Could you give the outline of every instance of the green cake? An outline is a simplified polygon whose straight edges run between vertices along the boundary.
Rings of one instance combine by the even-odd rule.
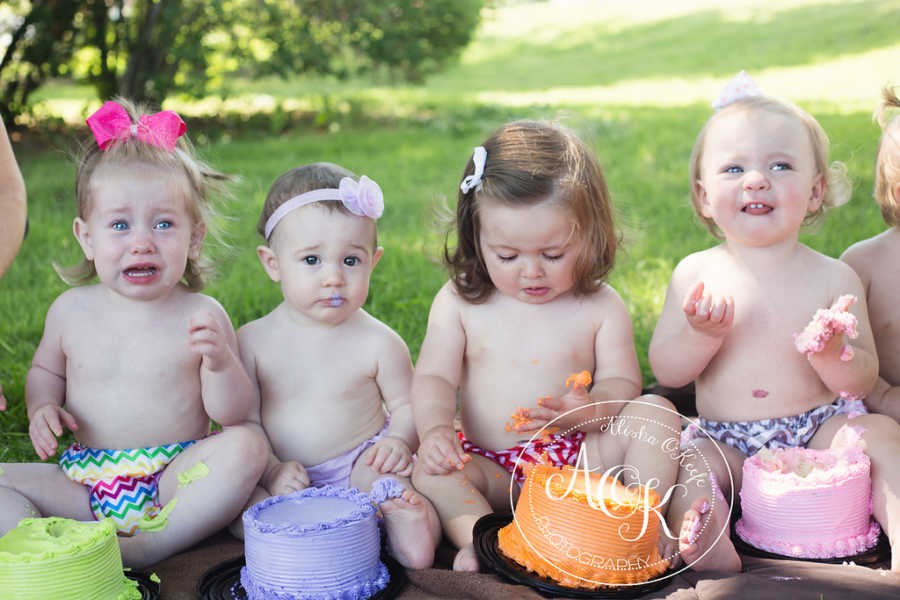
[[[138,600],[142,597],[136,582],[125,577],[113,521],[108,519],[97,522],[83,522],[56,517],[25,519],[0,539],[0,598],[23,600]]]

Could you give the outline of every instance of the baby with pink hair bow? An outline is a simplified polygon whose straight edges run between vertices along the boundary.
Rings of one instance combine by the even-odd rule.
[[[214,221],[208,218],[216,195],[228,177],[198,160],[183,137],[184,124],[175,112],[149,118],[128,101],[109,102],[87,120],[96,136],[79,160],[75,178],[77,211],[72,230],[84,256],[80,264],[56,269],[70,288],[57,297],[47,312],[43,333],[27,376],[25,394],[31,442],[40,461],[59,454],[59,462],[4,464],[0,468],[0,535],[16,526],[22,518],[39,515],[86,520],[109,518],[116,524],[124,564],[141,569],[183,550],[228,525],[240,512],[260,477],[268,459],[263,435],[247,421],[254,397],[252,384],[242,365],[229,315],[216,300],[200,292],[209,278],[210,265],[203,252],[203,242]],[[180,475],[201,465],[206,475],[183,486]],[[68,428],[77,442],[61,450],[57,439]],[[223,426],[221,432],[210,436],[212,420]]]
[[[383,192],[375,181],[330,163],[315,163],[298,167],[280,176],[270,188],[257,228],[265,241],[256,251],[266,275],[281,286],[283,301],[268,314],[241,327],[238,332],[242,358],[257,391],[252,419],[263,428],[270,443],[269,463],[250,502],[303,489],[308,486],[354,486],[368,492],[383,478],[394,479],[405,489],[400,497],[384,500],[379,505],[384,516],[389,549],[403,566],[414,568],[430,567],[440,535],[440,523],[431,503],[414,489],[410,481],[413,463],[412,454],[418,446],[410,402],[412,364],[406,344],[397,333],[362,308],[368,294],[371,273],[385,250],[378,246],[376,222],[384,210]]]

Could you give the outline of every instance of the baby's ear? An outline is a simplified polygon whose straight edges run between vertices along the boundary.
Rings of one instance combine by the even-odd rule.
[[[277,257],[272,248],[266,245],[261,245],[257,247],[257,255],[264,269],[271,280],[275,282],[280,282],[280,275]]]
[[[708,218],[712,218],[710,213],[708,198],[704,187],[702,181],[698,179],[694,183],[694,192],[699,204],[699,209],[702,216]]]
[[[809,213],[813,213],[819,210],[822,206],[824,199],[827,183],[825,174],[819,174],[813,184],[808,203],[807,210]]]
[[[192,231],[188,255],[190,259],[195,260],[199,258],[203,240],[205,239],[206,231],[205,223],[200,222],[195,225]]]
[[[73,232],[87,260],[94,260],[94,255],[92,245],[92,240],[90,236],[89,228],[87,222],[79,217],[76,217],[73,222]]]
[[[373,270],[375,266],[376,266],[380,259],[383,255],[384,251],[384,247],[377,247],[373,255],[372,262],[371,266]]]

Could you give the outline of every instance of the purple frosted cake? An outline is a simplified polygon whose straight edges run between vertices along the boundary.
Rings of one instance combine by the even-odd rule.
[[[296,600],[318,598],[353,600],[368,598],[386,587],[389,579],[388,569],[380,560],[380,537],[376,517],[376,509],[369,496],[354,488],[345,489],[326,486],[319,488],[309,488],[289,495],[270,497],[249,508],[243,515],[246,565],[241,571],[241,583],[249,600]]]

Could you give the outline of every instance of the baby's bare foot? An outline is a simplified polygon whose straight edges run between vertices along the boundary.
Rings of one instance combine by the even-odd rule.
[[[685,563],[696,571],[719,571],[738,572],[741,568],[741,561],[731,541],[727,529],[729,516],[726,501],[716,489],[719,495],[715,508],[711,508],[709,501],[705,498],[698,498],[684,516],[679,541],[680,554]]]
[[[460,549],[454,558],[453,567],[453,571],[462,571],[479,572],[479,567],[475,550],[473,545],[469,545]]]
[[[379,506],[384,517],[389,549],[398,562],[407,568],[418,569],[432,567],[435,550],[440,529],[437,518],[422,495],[406,488],[400,497],[387,500]]]

